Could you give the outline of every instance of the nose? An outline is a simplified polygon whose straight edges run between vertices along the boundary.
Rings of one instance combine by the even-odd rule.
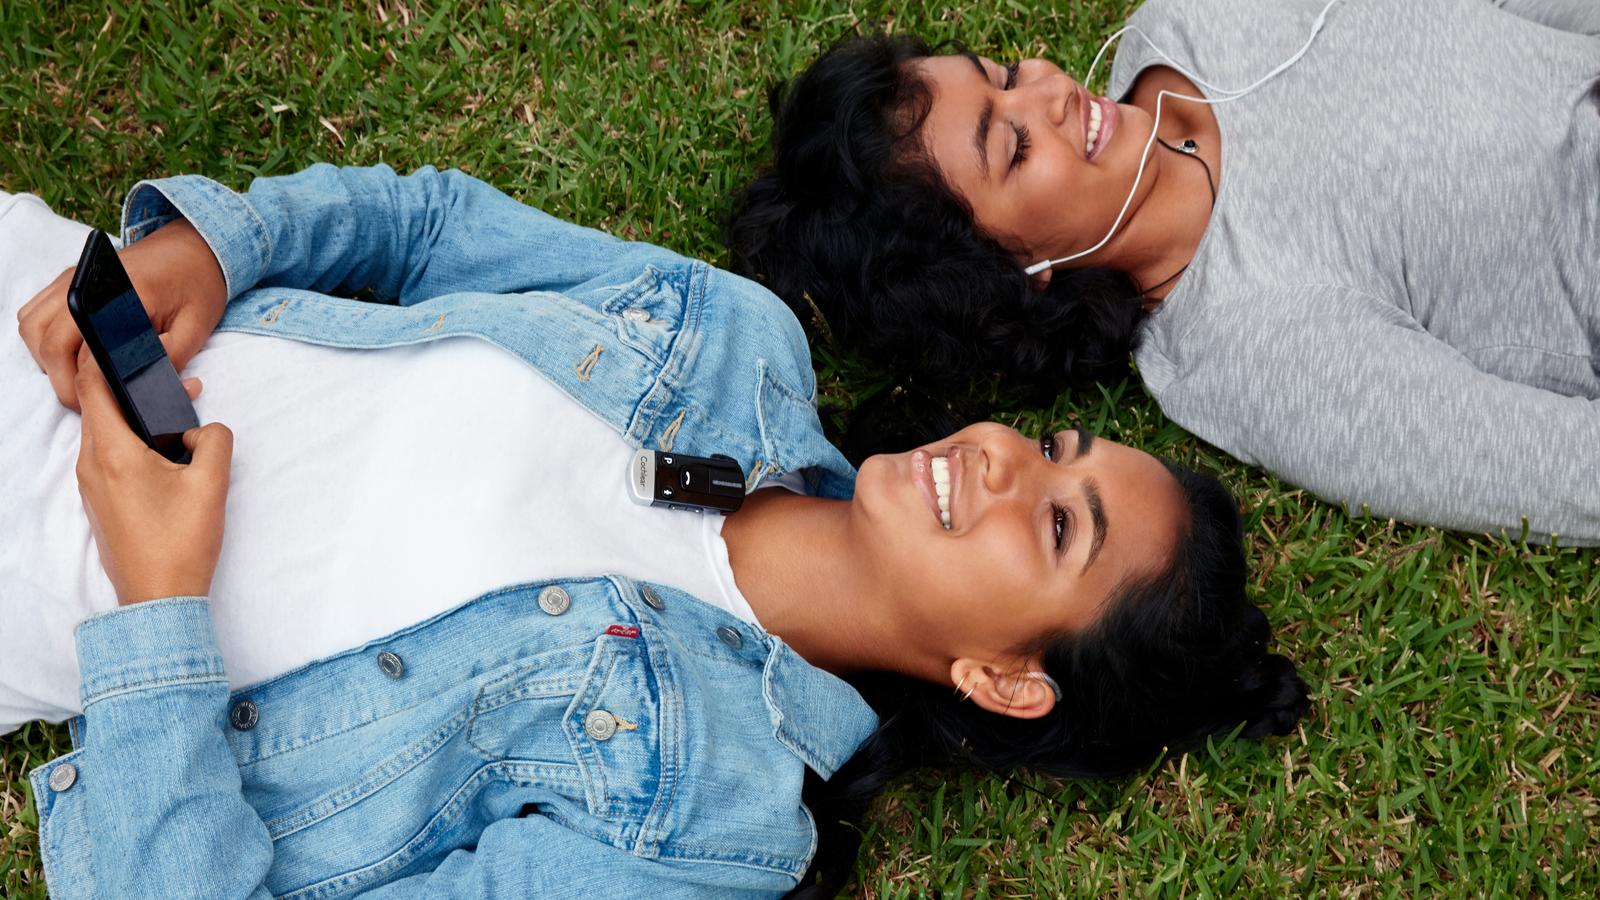
[[[1067,120],[1067,110],[1077,91],[1077,83],[1058,67],[1044,59],[1030,59],[1019,64],[1018,77],[1019,87],[1026,93],[1029,103],[1042,111],[1052,126],[1059,127]]]
[[[986,492],[999,498],[1012,493],[1032,466],[1044,458],[1033,441],[1013,429],[996,425],[983,433],[979,441],[980,473]]]

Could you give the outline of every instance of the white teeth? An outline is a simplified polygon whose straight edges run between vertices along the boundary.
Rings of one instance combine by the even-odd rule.
[[[1091,102],[1089,115],[1090,119],[1086,143],[1086,156],[1092,156],[1096,148],[1097,141],[1101,130],[1103,114],[1100,104],[1096,102]]]
[[[930,461],[930,469],[940,511],[940,517],[943,527],[948,530],[951,526],[950,511],[950,495],[951,491],[948,459],[943,457],[933,457]]]

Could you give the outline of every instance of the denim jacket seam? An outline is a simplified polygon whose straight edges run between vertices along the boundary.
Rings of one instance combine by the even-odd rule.
[[[262,822],[274,841],[312,826],[369,796],[373,795],[409,772],[448,743],[450,738],[465,728],[470,715],[465,710],[440,725],[430,735],[408,748],[406,753],[384,761],[378,769],[368,773],[368,779],[308,800],[297,811]],[[320,807],[327,810],[320,815],[310,812]]]
[[[667,741],[658,721],[658,733],[662,739],[658,744],[658,769],[661,782],[658,786],[657,798],[660,802],[659,810],[653,806],[648,812],[645,821],[649,829],[641,828],[641,840],[648,832],[650,853],[657,856],[666,838],[670,815],[674,808],[682,780],[683,712],[681,691],[673,690],[658,690],[658,714],[670,703],[674,740]],[[667,764],[669,751],[671,763],[670,768]],[[676,683],[675,672],[672,683]]]
[[[131,693],[135,693],[165,687],[212,684],[227,684],[227,677],[213,674],[197,674],[148,679],[131,682],[99,691],[84,700],[84,712],[93,705],[102,701]]]
[[[432,697],[420,697],[416,702],[390,708],[381,714],[349,723],[345,727],[320,733],[308,740],[293,741],[277,747],[270,752],[251,756],[241,761],[241,765],[255,764],[284,754],[298,751],[346,734],[356,729],[396,715],[402,715],[431,701]],[[585,645],[592,642],[593,637],[560,645],[538,654],[542,655]],[[230,702],[245,696],[259,696],[258,692],[263,685],[258,685],[249,689],[238,692],[230,697]],[[480,596],[469,603],[517,590],[514,588]],[[282,678],[296,673],[291,672],[263,684],[273,684]]]
[[[413,837],[392,853],[382,859],[359,868],[328,877],[285,894],[280,900],[316,896],[359,883],[374,881],[407,864],[418,856],[418,849],[437,839],[436,825],[442,820],[458,817],[460,809],[478,792],[472,789],[492,776],[490,765],[477,770],[427,822]]]

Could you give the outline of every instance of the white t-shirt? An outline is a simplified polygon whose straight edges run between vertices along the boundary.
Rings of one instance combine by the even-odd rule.
[[[184,372],[205,383],[196,408],[202,422],[222,421],[235,432],[235,445],[223,548],[212,586],[212,619],[231,683],[238,689],[412,625],[493,589],[525,581],[613,573],[672,584],[753,623],[755,616],[735,585],[721,534],[723,516],[641,507],[627,496],[627,467],[633,453],[618,434],[517,358],[490,343],[462,337],[385,350],[342,350],[247,334],[215,334]],[[72,631],[77,622],[116,606],[76,492],[78,415],[60,406],[13,326],[0,331],[0,613],[0,734],[31,718],[61,719],[79,712],[79,680]],[[0,197],[0,322],[15,322],[15,310],[79,254],[85,230],[24,197]]]

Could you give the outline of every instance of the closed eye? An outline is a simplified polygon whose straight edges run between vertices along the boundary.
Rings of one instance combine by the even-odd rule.
[[[1013,124],[1013,128],[1016,134],[1017,145],[1007,171],[1013,171],[1026,161],[1031,142],[1029,132],[1025,126]]]
[[[1063,507],[1052,504],[1051,510],[1052,515],[1053,542],[1058,555],[1069,545],[1073,522],[1071,513]],[[1040,435],[1040,449],[1045,458],[1057,462],[1058,440],[1054,433],[1047,432]]]

